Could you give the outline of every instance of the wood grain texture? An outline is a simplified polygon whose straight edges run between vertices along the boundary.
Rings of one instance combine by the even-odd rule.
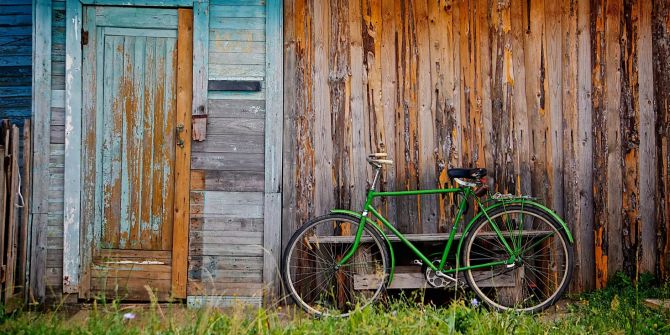
[[[668,193],[670,189],[670,43],[670,31],[667,26],[670,15],[670,4],[665,1],[653,1],[652,18],[652,50],[655,58],[653,63],[654,109],[655,115],[656,151],[657,163],[655,173],[657,177],[656,190],[656,211],[655,216],[657,224],[656,228],[658,251],[657,263],[661,279],[670,278],[670,197]]]
[[[207,109],[208,107],[207,101],[208,67],[210,63],[209,58],[209,39],[210,7],[208,1],[195,1],[193,4],[193,14],[194,18],[193,31],[193,96],[192,115],[208,115]],[[205,141],[207,133],[207,119],[202,117],[192,119],[192,139],[195,141]]]
[[[281,248],[282,205],[281,180],[282,176],[283,148],[282,144],[283,136],[283,56],[283,0],[268,0],[265,11],[267,15],[266,24],[266,34],[273,37],[267,40],[266,49],[266,62],[263,70],[266,77],[266,110],[264,140],[265,176],[263,205],[264,231],[263,235],[264,263],[262,275],[262,280],[266,289],[265,298],[270,299],[280,295],[279,290],[281,281],[279,273]]]
[[[183,145],[177,147],[175,163],[174,220],[172,235],[172,268],[171,295],[175,298],[186,298],[187,290],[187,261],[189,253],[188,241],[190,202],[191,136],[191,109],[193,97],[193,37],[193,10],[187,9],[178,9],[179,20],[177,54],[177,110],[176,124],[183,124],[183,131],[182,135]]]
[[[65,85],[65,173],[64,177],[66,186],[64,192],[64,236],[63,293],[78,293],[80,260],[79,249],[80,243],[81,179],[80,173],[82,164],[81,160],[82,138],[82,87],[81,77],[82,53],[81,42],[82,6],[79,1],[66,1],[66,22],[73,22],[66,26],[66,52],[68,56],[66,60],[65,69],[66,80]]]
[[[663,53],[664,47],[652,37],[667,35],[667,9],[641,1],[506,1],[493,5],[486,1],[340,1],[326,5],[309,0],[286,3],[284,78],[286,84],[284,118],[284,234],[290,233],[307,219],[334,207],[357,207],[356,197],[363,193],[359,181],[371,179],[367,171],[359,170],[354,152],[387,151],[397,164],[384,172],[381,189],[435,188],[450,184],[445,169],[460,166],[486,166],[497,191],[535,195],[567,219],[577,242],[574,290],[602,287],[617,270],[659,272],[661,250],[666,247],[667,225],[652,224],[668,214],[658,197],[668,162],[656,157],[664,157],[664,114],[659,115],[659,87],[655,79],[664,63],[657,61],[653,48]],[[379,210],[404,232],[446,232],[454,213],[451,197],[432,199],[411,197],[380,200]],[[361,76],[366,91],[361,98],[357,92]],[[361,125],[366,138],[362,141],[354,136]],[[328,86],[324,88],[324,67],[328,72]],[[329,120],[331,129],[323,130]]]
[[[51,94],[51,64],[52,36],[51,32],[52,2],[44,0],[35,2],[35,27],[33,57],[33,112],[34,116],[33,121],[34,126],[33,137],[33,160],[34,168],[32,172],[32,205],[30,209],[32,216],[31,228],[30,283],[29,301],[43,302],[46,295],[46,277],[47,249],[46,245],[48,218],[48,200],[50,144]]]

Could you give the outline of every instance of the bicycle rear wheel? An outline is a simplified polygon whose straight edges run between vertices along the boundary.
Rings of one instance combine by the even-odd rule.
[[[360,223],[354,217],[332,214],[317,218],[307,223],[294,234],[288,244],[284,254],[282,273],[287,290],[298,304],[309,313],[319,316],[346,316],[355,310],[363,308],[378,299],[384,290],[389,272],[390,263],[385,241],[369,222],[364,228],[360,243],[353,256],[342,266],[336,265],[353,246],[353,242]]]
[[[506,243],[517,255],[514,263],[491,266],[485,264],[490,262],[506,260],[510,258],[502,240],[497,234],[485,216],[476,222],[468,234],[463,251],[465,266],[482,266],[475,269],[465,270],[466,280],[475,293],[487,304],[499,310],[514,310],[526,312],[540,312],[557,301],[568,286],[572,274],[574,261],[573,250],[563,228],[554,218],[544,211],[528,205],[508,205],[494,210],[488,213],[491,220],[501,232]]]

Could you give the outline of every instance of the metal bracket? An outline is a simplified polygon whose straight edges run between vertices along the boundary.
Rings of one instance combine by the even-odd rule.
[[[181,134],[184,130],[184,125],[180,123],[176,126],[177,136],[177,145],[183,149],[185,144],[184,141],[181,137]]]

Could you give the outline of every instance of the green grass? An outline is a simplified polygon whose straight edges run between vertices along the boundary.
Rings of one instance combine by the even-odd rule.
[[[384,305],[366,309],[345,319],[313,319],[290,308],[262,309],[246,309],[241,306],[222,311],[214,309],[191,310],[176,306],[153,305],[142,310],[134,309],[114,302],[107,304],[93,304],[86,313],[75,314],[59,309],[44,313],[26,311],[10,315],[1,315],[0,333],[13,334],[252,334],[322,334],[326,333],[387,334],[511,334],[617,334],[632,333],[643,334],[670,333],[670,311],[660,311],[647,308],[642,303],[643,298],[670,298],[670,284],[656,285],[650,277],[642,276],[636,288],[625,276],[616,276],[607,289],[572,297],[558,312],[552,311],[537,315],[493,312],[481,307],[473,307],[467,302],[460,300],[443,307],[420,303],[422,297],[396,298]],[[124,319],[124,314],[132,311],[136,316],[133,320]]]

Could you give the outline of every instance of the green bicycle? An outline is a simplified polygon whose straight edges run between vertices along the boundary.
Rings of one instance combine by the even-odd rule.
[[[318,316],[345,316],[372,303],[379,298],[393,279],[395,264],[393,245],[381,226],[389,231],[417,257],[415,264],[421,266],[427,283],[432,287],[447,287],[457,284],[464,278],[468,285],[483,302],[498,310],[513,310],[527,312],[539,312],[556,302],[568,286],[572,275],[574,258],[572,245],[573,238],[566,224],[556,213],[529,197],[496,194],[492,196],[485,183],[486,169],[448,169],[448,176],[460,186],[453,188],[379,192],[375,190],[383,166],[394,164],[382,152],[367,157],[375,173],[362,213],[341,209],[333,209],[329,214],[310,220],[294,233],[285,250],[282,266],[282,276],[288,292],[305,311]],[[410,196],[455,193],[463,196],[444,250],[439,256],[425,255],[372,206],[373,200],[379,197]],[[459,223],[471,200],[479,210],[459,234]],[[455,261],[448,262],[450,251],[457,240]]]

